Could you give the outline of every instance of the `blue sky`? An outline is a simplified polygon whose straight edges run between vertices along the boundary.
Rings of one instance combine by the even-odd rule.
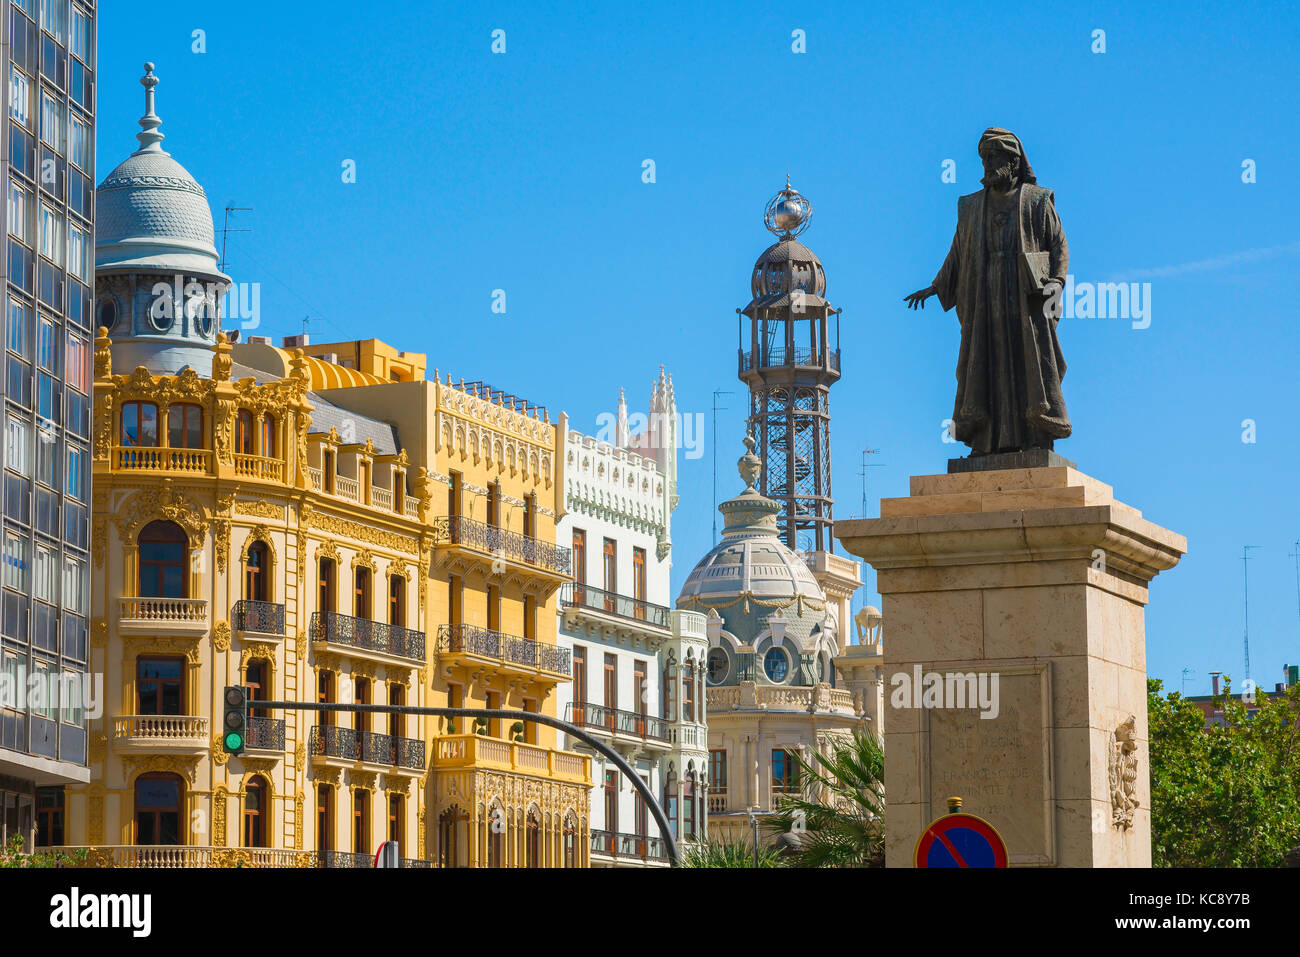
[[[680,411],[710,419],[713,391],[732,389],[719,423],[720,492],[734,492],[746,397],[735,375],[736,308],[748,302],[750,266],[770,240],[760,214],[787,174],[816,207],[804,241],[821,256],[842,321],[843,377],[832,393],[836,517],[861,513],[860,450],[881,449],[870,475],[871,514],[880,496],[907,495],[908,475],[937,473],[965,447],[941,443],[942,421],[951,414],[958,333],[955,313],[905,311],[901,298],[931,280],[952,239],[957,195],[980,188],[975,144],[985,126],[1006,126],[1020,135],[1041,184],[1055,190],[1077,281],[1150,281],[1151,325],[1137,330],[1126,319],[1063,319],[1059,330],[1069,367],[1063,387],[1076,434],[1057,448],[1151,519],[1189,537],[1187,558],[1155,581],[1147,616],[1148,670],[1169,687],[1208,692],[1210,670],[1242,674],[1242,544],[1260,545],[1250,564],[1252,678],[1270,685],[1300,656],[1300,608],[1292,543],[1300,538],[1296,437],[1298,206],[1297,11],[1283,4],[1070,4],[810,5],[793,13],[790,4],[391,4],[203,2],[163,4],[116,0],[100,7],[99,178],[134,148],[142,62],[156,61],[165,146],[205,185],[219,221],[224,205],[252,207],[230,238],[229,271],[237,281],[262,283],[262,335],[296,334],[309,314],[314,340],[380,337],[459,377],[480,378],[569,413],[573,427],[592,432],[625,386],[633,409],[644,408],[659,363],[673,373]],[[698,459],[682,460],[674,535],[674,591],[711,542],[711,428]],[[492,314],[492,290],[506,290],[506,315]],[[505,30],[506,54],[491,53],[492,30]],[[956,184],[941,182],[943,160],[956,161]],[[642,183],[642,160],[655,160],[656,183]],[[357,182],[342,183],[342,162],[356,161]],[[807,53],[791,52],[793,30],[804,30]],[[1243,161],[1254,160],[1257,182],[1242,183]],[[1242,442],[1244,419],[1255,420],[1255,442]],[[1092,53],[1096,29],[1105,30],[1105,53]],[[206,53],[193,53],[194,31],[202,29]]]

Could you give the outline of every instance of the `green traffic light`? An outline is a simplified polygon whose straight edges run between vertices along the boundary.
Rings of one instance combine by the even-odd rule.
[[[227,750],[236,751],[242,749],[243,745],[243,738],[241,734],[233,732],[229,732],[225,737],[225,746]]]

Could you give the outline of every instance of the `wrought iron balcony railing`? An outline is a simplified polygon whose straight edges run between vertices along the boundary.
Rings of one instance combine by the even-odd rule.
[[[256,749],[280,752],[285,752],[285,721],[281,719],[275,719],[267,717],[254,716],[249,718],[248,724],[247,747],[251,749]],[[251,705],[256,711],[256,702],[252,701]]]
[[[423,770],[425,766],[425,748],[424,741],[330,725],[321,726],[312,726],[309,742],[309,751],[312,756],[333,757],[412,769]]]
[[[285,604],[244,599],[236,602],[232,614],[235,630],[254,632],[261,634],[285,636]]]
[[[663,718],[586,703],[570,703],[567,707],[566,718],[574,725],[645,738],[668,742],[669,738],[668,724]]]
[[[438,650],[444,653],[469,653],[565,675],[571,675],[571,651],[547,643],[506,634],[478,626],[465,624],[445,624],[438,627]]]
[[[560,599],[563,607],[584,607],[665,628],[669,627],[669,607],[663,606],[574,582],[563,584]]]
[[[351,852],[325,850],[317,852],[317,859],[320,868],[372,868],[374,864],[374,855],[366,852]]]
[[[631,834],[592,829],[591,834],[591,853],[603,854],[617,858],[638,858],[644,860],[668,860],[666,851],[662,837]]]
[[[571,575],[571,549],[461,516],[446,516],[434,521],[434,544],[462,545],[497,556],[530,564],[566,576]]]
[[[401,626],[384,623],[333,612],[314,612],[310,624],[312,640],[331,642],[402,657],[423,663],[425,659],[425,635],[421,632]]]
[[[800,348],[786,349],[783,345],[757,351],[757,368],[804,367],[821,368],[825,356],[827,368],[838,372],[840,368],[840,353],[838,349],[828,350],[824,353],[810,348]],[[756,368],[754,352],[742,348],[739,352],[739,371],[743,373]]]

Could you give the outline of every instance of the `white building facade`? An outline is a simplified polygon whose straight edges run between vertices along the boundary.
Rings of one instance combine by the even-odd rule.
[[[704,614],[670,609],[671,514],[675,505],[677,422],[671,380],[661,372],[652,390],[648,429],[634,437],[629,434],[627,408],[622,396],[611,442],[570,430],[566,442],[566,514],[557,525],[557,542],[572,547],[574,583],[564,586],[559,604],[558,643],[573,654],[573,681],[557,688],[557,713],[615,748],[662,804],[677,842],[704,839],[707,811],[707,730],[704,711],[705,660],[708,642]],[[615,765],[596,754],[592,759],[591,866],[668,866],[667,850],[647,805]],[[581,742],[566,736],[562,748],[592,752]]]

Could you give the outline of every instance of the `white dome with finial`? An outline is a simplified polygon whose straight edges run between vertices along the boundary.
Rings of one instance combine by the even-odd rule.
[[[139,121],[142,131],[136,136],[142,146],[112,171],[98,187],[96,202],[96,272],[141,272],[175,273],[229,282],[219,270],[212,213],[204,190],[182,165],[161,149],[161,121],[154,110],[154,91],[159,79],[153,74],[154,64],[146,63],[142,83],[146,92],[145,114]]]

